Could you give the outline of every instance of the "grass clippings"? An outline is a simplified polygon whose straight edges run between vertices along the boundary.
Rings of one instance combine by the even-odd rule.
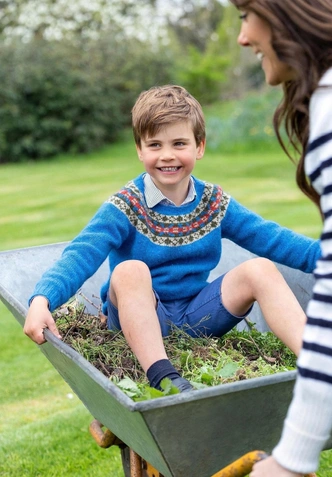
[[[165,348],[168,356],[174,367],[180,371],[182,376],[189,380],[195,389],[268,375],[295,369],[296,363],[296,356],[271,332],[258,332],[251,323],[249,331],[232,330],[221,338],[200,337],[196,338],[191,337],[178,328],[174,328],[169,336],[164,339]],[[177,392],[165,381],[164,386],[164,392],[156,392],[149,387],[147,379],[138,361],[128,345],[122,333],[108,330],[104,316],[99,313],[95,315],[87,313],[83,306],[74,301],[58,309],[53,315],[64,342],[73,348],[102,373],[116,384],[131,397],[136,400],[148,399]]]

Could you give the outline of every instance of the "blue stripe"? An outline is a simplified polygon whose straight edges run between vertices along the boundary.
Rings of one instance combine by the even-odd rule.
[[[332,166],[332,158],[328,158],[328,159],[323,160],[320,165],[320,168],[321,170],[326,169]]]
[[[307,320],[307,324],[314,326],[318,326],[322,328],[332,329],[332,321],[323,319],[324,318],[314,318],[308,317]]]
[[[309,176],[311,183],[315,182],[315,180],[319,177],[321,173],[320,166],[312,172]]]
[[[319,260],[323,262],[327,262],[332,261],[332,254],[329,254],[325,256],[320,258]]]
[[[310,378],[319,381],[325,382],[331,384],[332,384],[332,376],[316,371],[314,371],[298,366],[298,371],[301,376],[305,378]]]
[[[322,161],[318,167],[313,171],[311,173],[309,176],[311,182],[313,183],[321,174],[322,170],[326,169],[332,166],[332,158],[329,158],[329,159]]]
[[[324,217],[325,219],[329,218],[332,214],[332,210],[330,210],[326,212],[322,212],[324,213]]]
[[[332,279],[332,273],[322,274],[324,273],[314,273],[314,277],[317,279]]]
[[[322,195],[326,195],[331,193],[332,191],[332,186],[330,183],[328,186],[324,187]]]
[[[321,236],[321,240],[325,240],[330,239],[332,238],[332,232],[325,232],[327,233],[323,233]]]
[[[308,153],[314,150],[324,144],[330,140],[332,140],[332,132],[328,133],[319,137],[310,143],[307,149],[307,153]]]
[[[303,345],[303,349],[310,350],[324,355],[331,356],[332,356],[332,348],[316,344],[317,343],[304,342]]]
[[[332,303],[332,297],[331,295],[327,295],[315,293],[313,294],[313,298],[316,302],[317,301],[325,303]]]

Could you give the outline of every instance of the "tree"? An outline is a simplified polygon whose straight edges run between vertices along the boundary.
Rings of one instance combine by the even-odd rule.
[[[41,39],[56,40],[78,36],[94,38],[102,31],[113,29],[118,35],[122,32],[127,35],[137,32],[142,33],[142,29],[137,28],[138,23],[142,18],[153,19],[157,0],[142,0],[138,3],[133,0],[76,0],[72,3],[65,0],[19,0],[0,0],[0,33],[9,41],[15,37],[27,42],[36,37]]]
[[[223,5],[217,0],[169,0],[167,3],[167,8],[164,8],[164,13],[168,27],[174,33],[180,44],[183,48],[194,47],[201,52],[205,51],[212,34],[214,33],[223,17]]]

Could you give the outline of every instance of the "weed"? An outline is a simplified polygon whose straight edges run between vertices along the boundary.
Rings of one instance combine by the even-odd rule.
[[[184,331],[174,327],[168,337],[164,338],[165,349],[174,367],[180,371],[182,376],[189,380],[196,389],[211,386],[273,374],[294,369],[296,365],[295,355],[271,332],[260,333],[251,323],[249,331],[232,330],[221,338],[201,337],[193,338]],[[83,306],[74,301],[58,309],[54,314],[58,327],[63,336],[63,340],[117,385],[129,396],[135,400],[143,400],[173,394],[178,391],[166,379],[162,391],[149,388],[146,376],[123,336],[122,332],[114,332],[107,329],[106,320],[100,313],[96,315],[87,313]]]

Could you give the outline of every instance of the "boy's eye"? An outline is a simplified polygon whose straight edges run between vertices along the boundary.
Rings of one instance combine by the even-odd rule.
[[[240,20],[245,20],[247,18],[248,14],[247,12],[244,12],[239,15]]]
[[[149,146],[147,147],[155,148],[160,146],[160,144],[158,143],[151,143],[147,145]]]
[[[180,146],[184,146],[186,144],[182,141],[179,141],[175,143],[175,146],[180,147]]]

